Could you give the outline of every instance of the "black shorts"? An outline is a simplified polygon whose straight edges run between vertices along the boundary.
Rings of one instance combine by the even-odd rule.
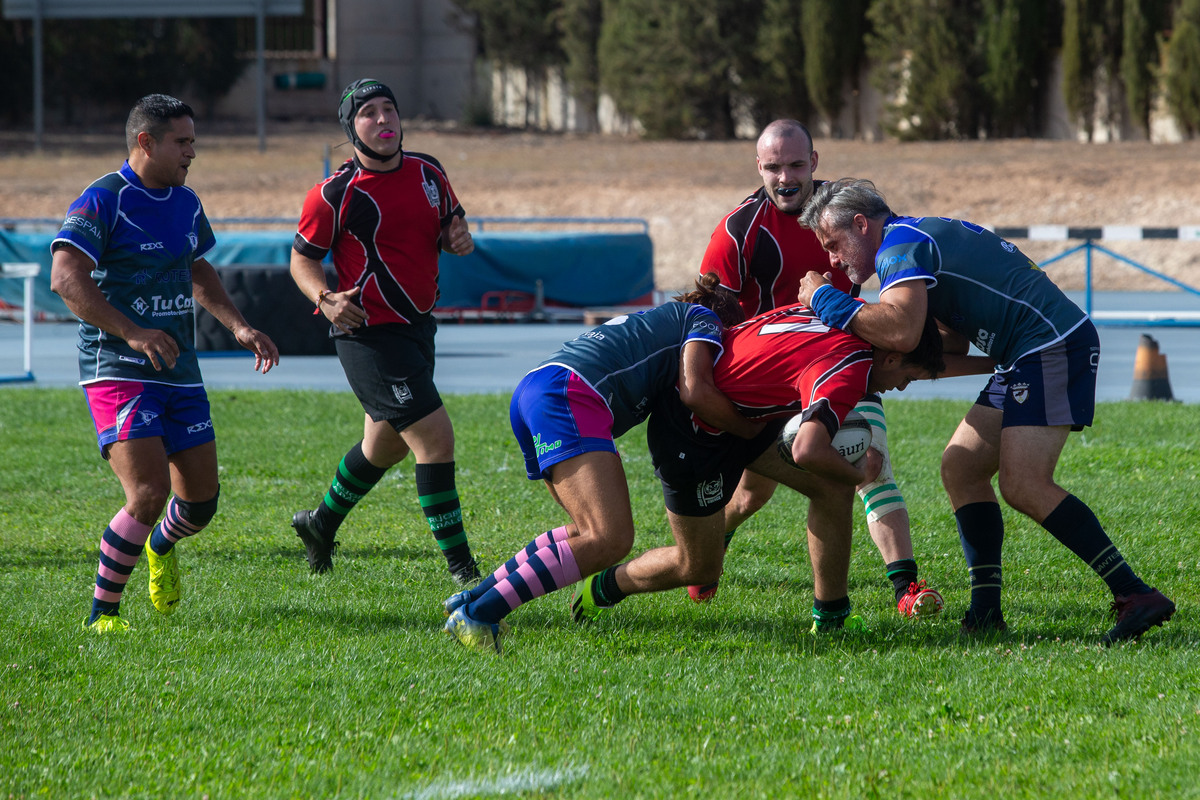
[[[399,432],[443,406],[443,402],[433,381],[436,322],[431,317],[413,324],[391,324],[361,328],[353,334],[334,337],[337,353],[351,387],[367,415],[376,422],[387,421]]]
[[[727,434],[715,435],[693,429],[689,412],[673,392],[671,397],[657,404],[649,418],[647,426],[647,441],[656,475],[662,484],[665,507],[679,516],[706,517],[721,511],[730,501],[745,468],[775,443],[786,420],[771,421],[756,438],[749,440]]]

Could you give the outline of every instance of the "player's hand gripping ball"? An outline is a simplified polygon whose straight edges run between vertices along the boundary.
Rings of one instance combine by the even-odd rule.
[[[840,428],[832,439],[831,445],[848,461],[855,465],[865,455],[872,440],[872,432],[870,424],[863,416],[851,409],[846,416]],[[796,466],[792,458],[792,446],[803,419],[803,415],[797,415],[788,420],[777,441],[777,445],[780,456],[789,465]]]

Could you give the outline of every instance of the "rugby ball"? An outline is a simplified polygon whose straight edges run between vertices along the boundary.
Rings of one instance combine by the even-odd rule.
[[[853,464],[857,463],[865,454],[872,441],[872,431],[869,421],[852,409],[847,415],[840,428],[832,439],[831,444],[841,455]],[[785,463],[795,466],[792,457],[792,445],[803,419],[803,414],[792,417],[786,423],[777,441],[778,452]]]

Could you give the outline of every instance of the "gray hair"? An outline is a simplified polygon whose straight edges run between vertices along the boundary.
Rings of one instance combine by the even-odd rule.
[[[861,214],[869,219],[886,218],[893,213],[873,183],[865,179],[843,178],[836,181],[824,183],[818,186],[799,217],[800,224],[814,231],[824,223],[825,230],[833,231],[848,228],[856,215]]]

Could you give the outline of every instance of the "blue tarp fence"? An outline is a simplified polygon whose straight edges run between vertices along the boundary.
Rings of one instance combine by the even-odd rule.
[[[653,245],[647,232],[479,231],[474,234],[475,252],[465,257],[443,254],[440,260],[440,307],[480,307],[484,293],[509,289],[533,294],[540,279],[545,302],[573,307],[613,306],[641,302],[653,291]],[[294,231],[224,231],[217,229],[217,247],[208,259],[217,268],[241,265],[277,265],[285,271],[289,262]],[[0,231],[0,262],[37,262],[43,266],[35,288],[36,310],[54,316],[70,316],[64,304],[50,289],[51,243],[55,234],[51,232]],[[0,299],[17,306],[23,303],[22,288],[18,281],[0,281]]]

